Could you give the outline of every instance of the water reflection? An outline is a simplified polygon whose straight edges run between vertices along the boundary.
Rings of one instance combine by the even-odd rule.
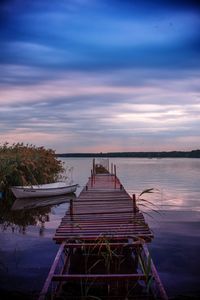
[[[117,173],[126,190],[131,194],[135,193],[137,195],[146,188],[156,188],[161,192],[146,195],[148,199],[158,206],[161,214],[152,211],[145,217],[155,236],[149,247],[151,254],[163,283],[170,296],[183,295],[179,299],[187,299],[185,295],[190,294],[200,295],[199,286],[199,278],[200,262],[199,258],[200,248],[200,176],[200,159],[142,159],[116,158],[109,161],[117,165]],[[0,229],[0,295],[2,289],[6,290],[29,291],[40,291],[58,250],[58,245],[52,241],[55,231],[68,208],[68,199],[48,198],[43,204],[44,198],[33,202],[21,200],[4,204],[0,201],[0,224],[1,228],[6,221],[11,223],[3,233]],[[87,181],[89,176],[92,162],[90,158],[68,158],[63,160],[66,164],[74,167],[74,180],[82,186],[76,191],[77,195]],[[25,234],[18,234],[19,226],[25,225]],[[16,231],[12,232],[11,226],[16,226]],[[23,218],[28,219],[23,223]]]
[[[25,235],[27,227],[31,225],[35,225],[39,226],[39,235],[43,237],[46,222],[49,222],[49,215],[52,209],[52,207],[57,206],[60,204],[68,202],[72,199],[76,199],[76,194],[72,193],[64,196],[57,196],[45,198],[33,198],[15,199],[17,200],[10,199],[6,199],[0,202],[0,226],[2,231],[6,231],[8,229],[14,232],[18,232]]]

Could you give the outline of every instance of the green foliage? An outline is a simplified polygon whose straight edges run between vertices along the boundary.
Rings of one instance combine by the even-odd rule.
[[[59,174],[63,171],[63,167],[62,162],[56,159],[54,151],[50,149],[46,149],[43,147],[37,147],[33,145],[24,145],[23,143],[19,143],[11,145],[6,143],[0,147],[0,190],[8,193],[9,187],[17,185],[28,185],[48,183],[54,182],[58,178]]]

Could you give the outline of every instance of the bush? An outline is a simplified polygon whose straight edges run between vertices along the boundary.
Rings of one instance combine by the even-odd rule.
[[[19,185],[28,185],[49,183],[54,182],[58,179],[59,175],[63,170],[63,166],[62,162],[56,159],[54,151],[50,149],[46,149],[43,147],[37,147],[33,145],[24,145],[23,143],[19,143],[11,145],[6,143],[0,147],[0,190],[8,192],[10,186]]]

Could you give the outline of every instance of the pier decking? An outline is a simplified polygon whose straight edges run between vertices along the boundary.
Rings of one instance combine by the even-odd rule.
[[[152,241],[153,235],[141,212],[139,210],[136,204],[135,195],[131,196],[127,193],[116,175],[116,167],[114,174],[107,172],[99,174],[94,171],[99,169],[93,166],[93,171],[88,182],[80,194],[78,198],[70,201],[70,208],[62,219],[53,239],[61,245],[50,271],[42,291],[39,299],[83,299],[161,299],[165,300],[168,299],[147,248],[145,244]],[[54,283],[54,289],[49,298],[49,286]]]
[[[147,224],[144,219],[143,215],[136,206],[135,201],[124,189],[118,179],[114,175],[108,174],[97,174],[91,178],[90,178],[86,186],[78,198],[71,203],[71,208],[66,214],[56,232],[54,239],[59,243],[66,240],[87,240],[85,239],[94,240],[101,236],[105,236],[110,239],[115,240],[132,238],[136,239],[141,238],[149,242],[153,236]]]

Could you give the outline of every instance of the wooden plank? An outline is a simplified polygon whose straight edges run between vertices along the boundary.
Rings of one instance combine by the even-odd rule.
[[[130,281],[144,280],[147,284],[147,279],[146,274],[133,273],[129,274],[69,274],[68,271],[55,274],[56,266],[61,255],[60,251],[66,250],[71,253],[78,253],[74,249],[83,248],[107,249],[109,241],[109,247],[113,249],[126,247],[132,249],[131,252],[136,249],[143,249],[145,243],[150,242],[153,237],[153,235],[143,215],[139,210],[136,204],[135,196],[130,196],[124,189],[116,174],[116,166],[114,166],[114,174],[95,174],[94,166],[86,186],[81,192],[79,196],[76,200],[71,201],[71,208],[62,219],[60,225],[57,229],[53,239],[58,243],[62,243],[62,250],[59,250],[48,276],[42,291],[40,300],[45,300],[44,296],[47,292],[50,282],[58,282],[60,287],[66,280],[77,280],[79,281],[83,279],[90,280],[107,281],[105,282],[120,280]],[[168,299],[160,281],[154,265],[152,263],[152,273],[156,283],[160,291],[161,299],[165,300]],[[73,259],[69,264],[73,263]]]
[[[75,243],[66,241],[65,246],[65,248],[71,248],[75,249],[85,247],[83,248],[93,247],[91,248],[96,248],[100,247],[102,248],[104,247],[108,247],[108,243],[100,242],[99,244],[95,243],[88,242],[87,244],[86,242],[80,243]],[[134,241],[136,242],[132,242],[131,244],[127,242],[128,243],[120,243],[118,242],[114,243],[110,242],[109,245],[110,248],[135,248],[137,246],[139,247],[145,244],[140,241]]]
[[[54,275],[52,279],[54,281],[59,281],[76,280],[84,279],[91,280],[95,279],[96,280],[101,280],[105,281],[110,280],[125,280],[129,279],[134,280],[146,280],[146,278],[147,278],[145,274],[138,274],[134,273],[136,274],[72,274],[58,275]]]
[[[92,182],[90,178],[87,184],[87,190],[83,189],[78,198],[73,201],[73,214],[68,211],[62,220],[53,238],[59,242],[67,238],[93,238],[97,238],[102,235],[111,238],[115,237],[118,238],[130,236],[135,236],[145,238],[149,241],[149,238],[153,236],[141,212],[137,209],[135,213],[133,211],[133,200],[130,196],[124,189],[120,189],[121,184],[120,181],[111,174],[92,175]]]
[[[61,242],[70,239],[76,239],[80,240],[89,239],[87,240],[92,239],[97,241],[98,237],[104,236],[105,237],[108,239],[114,240],[115,239],[122,239],[135,238],[139,238],[144,239],[146,242],[150,242],[154,235],[147,232],[143,232],[136,233],[130,232],[110,233],[106,232],[108,233],[94,232],[86,232],[81,234],[80,233],[74,234],[67,233],[63,234],[56,234],[53,239],[59,241],[57,242]]]

